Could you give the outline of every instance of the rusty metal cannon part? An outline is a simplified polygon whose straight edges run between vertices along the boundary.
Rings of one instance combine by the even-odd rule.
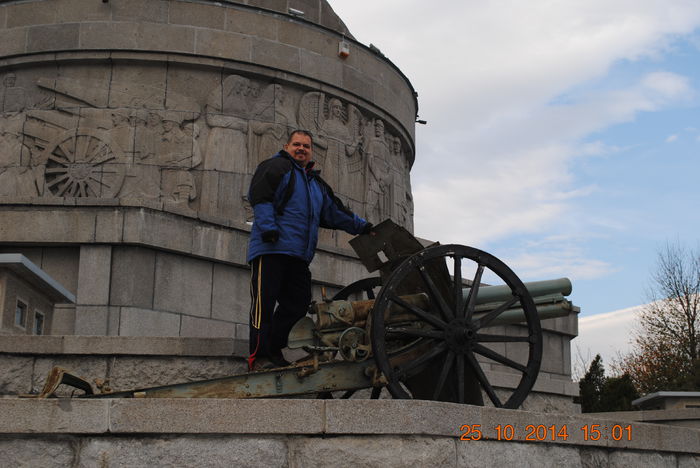
[[[344,360],[352,362],[362,362],[366,360],[370,357],[371,349],[368,333],[362,328],[356,327],[351,327],[342,332],[338,339],[338,346],[340,355]]]
[[[407,259],[391,274],[377,297],[372,314],[371,338],[375,363],[388,380],[388,388],[394,398],[406,398],[415,397],[463,403],[479,404],[480,395],[468,387],[476,381],[496,407],[517,408],[522,404],[535,382],[539,370],[542,354],[542,333],[534,302],[526,287],[509,267],[494,256],[474,248],[457,245],[446,245],[427,248]],[[520,381],[509,397],[503,401],[497,394],[477,358],[477,354],[490,361],[520,373]],[[511,293],[508,298],[491,310],[479,316],[475,316],[476,300],[485,273],[502,281]],[[526,336],[511,336],[489,330],[494,320],[512,307],[522,308],[527,329]],[[391,343],[404,340],[418,340],[414,347],[425,346],[428,351],[401,366],[392,365]],[[419,317],[428,327],[396,327],[385,316],[391,306],[397,306]],[[408,281],[415,287],[417,279],[422,282],[421,288],[430,296],[431,308],[421,308],[404,301],[400,295]],[[435,272],[440,270],[439,263],[445,263],[449,258],[453,271],[450,287],[445,287],[445,278],[435,278]],[[520,360],[496,349],[493,344],[518,344],[522,347]],[[469,262],[475,271],[468,296],[463,296],[463,274]],[[410,379],[418,375],[432,385],[411,388]],[[399,383],[405,380],[413,395],[409,394]],[[426,379],[426,372],[435,378]]]

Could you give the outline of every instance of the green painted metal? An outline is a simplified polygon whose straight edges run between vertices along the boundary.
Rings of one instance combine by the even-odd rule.
[[[558,279],[523,283],[531,296],[535,299],[540,296],[546,296],[554,294],[560,294],[564,296],[571,294],[572,288],[571,281],[567,278],[562,278]],[[479,287],[476,304],[481,304],[497,302],[504,302],[508,300],[512,297],[511,289],[507,285],[497,286],[483,286]],[[465,301],[468,296],[471,288],[463,288],[463,295]]]
[[[93,395],[85,395],[85,398],[256,398],[270,398],[326,392],[355,390],[372,387],[372,379],[374,364],[372,360],[363,362],[333,361],[319,364],[315,372],[313,365],[305,366],[292,366],[225,377],[194,382],[188,382],[156,387]]]

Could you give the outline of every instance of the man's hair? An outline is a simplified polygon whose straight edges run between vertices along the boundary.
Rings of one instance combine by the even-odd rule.
[[[287,144],[290,144],[292,139],[295,134],[299,134],[307,136],[310,138],[312,145],[313,143],[313,137],[312,135],[309,131],[305,130],[298,129],[291,132],[287,141]]]

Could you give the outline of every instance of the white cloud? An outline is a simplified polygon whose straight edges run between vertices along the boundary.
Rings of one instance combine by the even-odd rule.
[[[659,0],[631,0],[571,2],[528,1],[480,2],[444,1],[438,8],[417,0],[351,1],[329,0],[359,40],[376,44],[410,79],[419,94],[420,116],[430,122],[417,128],[417,158],[412,172],[416,234],[424,238],[479,246],[518,234],[553,233],[568,237],[591,226],[617,228],[625,223],[601,214],[592,219],[577,218],[579,201],[597,188],[576,186],[570,166],[574,157],[613,155],[626,149],[609,147],[603,142],[590,143],[582,141],[592,133],[635,118],[641,112],[652,112],[682,103],[695,96],[687,77],[659,70],[613,88],[595,86],[616,63],[660,56],[678,35],[690,33],[700,24],[700,2]],[[611,271],[605,262],[553,245],[536,253],[549,260],[558,256],[561,269],[587,278]],[[536,262],[525,252],[511,256],[532,270],[546,272],[546,262]]]
[[[665,140],[667,143],[671,143],[676,141],[678,139],[678,135],[676,134],[671,134],[673,135],[669,135]]]
[[[610,364],[621,356],[628,353],[632,350],[631,335],[636,325],[636,319],[644,305],[633,307],[601,314],[579,318],[579,335],[571,343],[573,364],[576,368],[578,359],[583,359],[587,361],[586,365],[589,365],[595,355],[600,354],[607,369]]]

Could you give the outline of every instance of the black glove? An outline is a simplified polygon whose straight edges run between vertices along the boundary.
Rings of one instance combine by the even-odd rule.
[[[373,227],[373,225],[371,222],[367,222],[363,228],[362,229],[360,233],[361,234],[363,235],[368,234],[370,233]]]
[[[275,230],[270,230],[262,233],[261,236],[263,242],[269,243],[273,243],[278,241],[279,237],[279,231]]]

